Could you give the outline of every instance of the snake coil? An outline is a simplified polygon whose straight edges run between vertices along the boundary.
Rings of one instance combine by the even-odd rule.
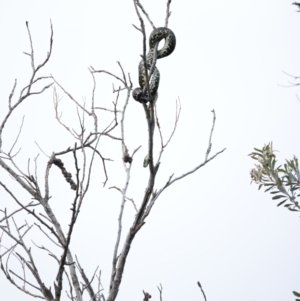
[[[157,59],[163,58],[170,55],[174,51],[176,44],[176,38],[173,32],[169,29],[164,27],[160,27],[153,30],[150,36],[149,41],[149,51],[146,57],[146,69],[150,70],[153,61],[155,48],[156,44],[160,42],[163,38],[165,40],[164,46],[159,50],[157,50]],[[157,91],[159,86],[160,76],[159,70],[155,66],[149,85],[150,96],[147,90],[143,94],[143,90],[146,84],[146,72],[144,62],[142,59],[139,64],[139,83],[140,87],[133,90],[132,95],[135,100],[142,103],[146,103],[149,101],[154,101],[157,97]]]

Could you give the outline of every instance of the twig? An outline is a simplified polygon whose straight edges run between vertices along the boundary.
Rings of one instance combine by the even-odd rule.
[[[0,218],[0,223],[4,221],[5,220],[7,220],[14,215],[19,212],[23,210],[23,208],[18,208],[20,209],[17,209],[8,215],[1,219]],[[24,207],[28,208],[27,207],[37,206],[40,204],[32,204],[33,202],[32,200],[29,204],[24,206]]]
[[[39,246],[33,241],[31,242],[38,248],[49,253],[47,254],[54,259],[55,259],[58,264],[59,262],[59,260],[55,254],[45,247],[43,246]]]
[[[210,134],[208,147],[206,153],[205,158],[205,160],[206,162],[211,151],[212,146],[212,142],[211,142],[214,129],[215,125],[216,117],[214,109],[211,111],[213,114],[213,122]]]
[[[61,100],[58,95],[57,90],[56,92],[56,88],[54,85],[53,90],[53,103],[55,111],[55,115],[57,120],[72,136],[76,139],[78,139],[78,138],[71,130],[68,126],[67,126],[61,121],[62,113],[59,116],[58,109],[59,103]]]
[[[133,199],[126,196],[125,196],[127,201],[128,199],[131,203],[132,202],[134,208],[137,213],[138,211],[138,210],[135,203]],[[123,196],[123,191],[119,188],[115,186],[111,186],[113,187],[109,187],[109,189],[115,189],[121,193]]]
[[[56,239],[57,238],[59,242],[60,240],[60,238],[59,237],[52,227],[51,227],[47,224],[40,218],[38,217],[34,211],[34,210],[31,211],[20,202],[12,193],[1,181],[0,184],[11,196],[18,204],[23,209],[28,213],[31,214],[47,228],[51,231],[51,233],[55,235]]]
[[[161,283],[160,286],[157,287],[159,291],[160,295],[160,301],[164,300],[162,298],[162,294],[163,288]]]
[[[113,112],[114,114],[115,110],[114,110],[101,107],[95,107],[95,109],[98,109],[110,112]],[[120,110],[116,110],[117,113],[121,113],[121,111]]]
[[[35,142],[35,143],[43,154],[47,157],[50,158],[50,156],[46,154],[36,141]]]
[[[174,127],[172,132],[169,138],[165,144],[164,143],[164,147],[165,149],[171,140],[176,130],[179,118],[180,118],[181,108],[181,103],[179,97],[177,102],[176,100],[176,109],[175,118]]]
[[[93,80],[92,98],[92,102],[91,106],[92,116],[94,120],[94,131],[97,132],[98,130],[98,119],[96,114],[95,113],[95,107],[94,103],[95,103],[94,97],[95,99],[96,82],[95,77],[93,72],[89,69],[90,72]]]
[[[157,163],[157,164],[160,162],[164,149],[167,147],[176,131],[177,125],[180,117],[181,109],[180,99],[179,98],[177,102],[176,100],[176,109],[174,126],[171,134],[169,138],[165,144],[163,141],[162,131],[161,129],[158,117],[157,110],[157,106],[155,106],[155,110],[156,124],[157,125],[160,137],[161,145],[161,149],[158,156]]]
[[[14,249],[18,244],[19,243],[15,243],[14,245],[9,248],[5,248],[7,249],[4,253],[0,254],[0,258],[3,258],[5,255],[13,250],[14,250]],[[32,228],[27,228],[22,235],[23,238],[31,229]],[[0,241],[1,243],[1,239]]]
[[[71,100],[75,102],[78,107],[79,107],[90,116],[91,115],[93,114],[87,110],[80,104],[79,105],[79,101],[78,103],[76,99],[75,101],[75,98],[69,93],[57,82],[53,76],[52,77],[54,81],[63,91]]]
[[[17,81],[15,79],[15,83],[11,93],[10,92],[8,103],[9,101],[9,110],[7,114],[4,118],[0,127],[0,151],[2,146],[2,133],[6,123],[8,119],[17,107],[27,98],[32,95],[37,95],[43,93],[47,89],[52,86],[53,83],[45,86],[39,91],[35,92],[31,92],[32,87],[37,81],[50,78],[48,77],[41,77],[34,79],[39,69],[41,69],[49,60],[52,52],[53,38],[53,29],[51,21],[50,23],[51,31],[49,51],[44,61],[39,65],[35,69],[34,58],[34,52],[32,40],[30,30],[27,21],[26,25],[29,37],[31,49],[31,53],[28,54],[31,58],[32,74],[28,85],[21,90],[19,98],[13,106],[11,103],[12,97],[13,97]],[[27,88],[27,93],[23,94],[26,90]]]
[[[150,18],[148,14],[143,7],[139,1],[140,0],[136,0],[137,6],[139,6],[142,11],[148,20],[154,30],[156,28]]]
[[[19,138],[20,134],[22,130],[23,125],[25,116],[23,114],[21,125],[19,129],[18,135],[17,136],[9,152],[8,153],[9,157],[10,156],[13,149]]]
[[[11,270],[9,270],[9,272],[16,276],[16,277],[20,279],[24,282],[36,289],[40,291],[42,290],[38,287],[32,284],[25,279],[21,277]]]
[[[202,287],[199,281],[197,283],[203,295],[205,301],[207,301],[206,296],[203,289],[202,288]]]
[[[96,273],[99,267],[97,267],[95,271],[91,280],[89,281],[85,273],[78,260],[77,256],[75,256],[77,264],[78,269],[85,284],[85,286],[82,291],[82,294],[85,289],[86,289],[88,293],[91,298],[92,301],[96,301],[98,299],[96,299],[94,291],[91,285],[91,284],[93,281]]]
[[[168,0],[167,3],[166,16],[165,23],[165,27],[168,27],[168,21],[171,14],[170,9],[170,5],[172,0]]]
[[[117,76],[105,70],[95,70],[91,65],[90,67],[93,73],[104,73],[109,75],[115,78],[120,81],[125,85],[125,84],[124,80],[123,80]]]
[[[38,269],[37,269],[31,253],[31,249],[30,248],[28,249],[25,244],[17,226],[16,221],[15,223],[13,216],[12,219],[18,234],[19,240],[20,245],[21,245],[29,258],[29,261],[26,261],[20,254],[16,253],[20,259],[24,262],[26,266],[30,271],[39,285],[39,290],[41,291],[45,298],[53,298],[53,296],[50,289],[46,288],[46,287],[39,274]]]
[[[41,226],[35,223],[34,223],[36,227],[38,227],[41,232],[51,241],[57,246],[60,248],[62,248],[62,246],[58,244],[45,232]],[[46,218],[51,222],[47,217]]]
[[[9,110],[11,110],[11,101],[14,94],[17,83],[17,79],[15,79],[14,85],[12,90],[9,96]]]

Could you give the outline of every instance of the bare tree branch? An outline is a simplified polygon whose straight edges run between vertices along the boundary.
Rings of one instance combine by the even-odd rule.
[[[156,28],[150,18],[148,14],[143,7],[139,1],[140,0],[136,0],[136,3],[139,8],[140,8],[148,20],[154,30]]]
[[[51,31],[49,52],[48,53],[45,60],[39,66],[35,68],[34,59],[34,53],[31,35],[28,24],[26,21],[26,25],[29,36],[31,48],[31,52],[29,55],[31,58],[32,73],[28,86],[22,89],[18,100],[17,101],[13,106],[11,103],[12,97],[13,97],[17,81],[15,79],[15,83],[12,91],[9,96],[9,110],[2,123],[0,126],[0,150],[1,152],[2,144],[2,133],[6,123],[8,119],[16,108],[27,98],[32,95],[37,95],[42,93],[52,85],[52,83],[45,86],[39,91],[35,92],[31,92],[32,85],[33,86],[38,80],[50,78],[48,77],[40,77],[36,79],[35,78],[36,75],[39,69],[41,69],[49,60],[52,52],[53,38],[53,32],[52,23],[50,22]],[[24,96],[23,94],[26,88],[27,89],[27,91]]]

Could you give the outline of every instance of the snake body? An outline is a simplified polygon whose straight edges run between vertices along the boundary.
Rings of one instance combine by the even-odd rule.
[[[173,32],[169,29],[165,27],[161,27],[153,30],[149,38],[149,51],[146,57],[146,69],[150,70],[153,60],[154,56],[154,52],[157,44],[163,39],[165,40],[164,46],[159,50],[157,50],[157,59],[163,58],[170,55],[174,51],[176,44],[176,38]],[[146,84],[146,72],[145,65],[142,59],[139,64],[139,83],[140,87],[133,90],[132,94],[133,98],[137,101],[142,102],[154,101],[157,97],[157,91],[159,86],[160,76],[159,70],[155,66],[149,85],[150,96],[147,90],[147,88],[143,94],[143,90]]]

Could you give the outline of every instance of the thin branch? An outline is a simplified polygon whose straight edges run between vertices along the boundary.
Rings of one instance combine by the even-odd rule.
[[[142,30],[136,26],[137,25],[132,24],[133,27],[142,33]]]
[[[126,200],[127,200],[131,202],[132,202],[134,208],[137,213],[138,211],[137,207],[133,199],[126,196],[125,195]],[[119,188],[115,186],[111,186],[113,187],[109,187],[109,189],[115,189],[121,193],[123,196],[123,191]]]
[[[62,246],[58,244],[45,232],[41,226],[35,223],[34,224],[35,226],[39,228],[39,229],[50,241],[60,248],[62,248]],[[52,221],[50,220],[46,217],[50,222]]]
[[[74,134],[72,130],[61,121],[62,113],[59,116],[58,107],[61,100],[60,98],[59,100],[59,96],[56,90],[56,88],[54,85],[53,90],[53,102],[55,113],[56,118],[59,123],[76,139],[78,139],[77,135]]]
[[[38,287],[32,284],[25,279],[21,277],[11,270],[9,270],[10,272],[11,273],[16,276],[16,277],[20,279],[24,282],[36,289],[40,291],[42,290]]]
[[[167,147],[170,142],[172,138],[175,133],[178,123],[180,116],[181,110],[181,106],[180,99],[179,99],[177,100],[176,101],[176,109],[174,126],[171,134],[169,138],[165,144],[163,141],[163,139],[162,132],[158,117],[157,110],[157,106],[155,106],[155,110],[156,124],[158,128],[160,137],[161,145],[161,149],[158,156],[157,163],[160,162],[164,149]]]
[[[206,153],[205,158],[205,160],[206,162],[211,151],[212,146],[212,142],[211,142],[214,129],[215,126],[216,116],[214,109],[211,111],[213,114],[213,122],[210,134],[208,147]]]
[[[205,301],[207,301],[207,299],[203,289],[202,288],[202,287],[199,281],[197,283],[203,295]]]
[[[52,52],[53,38],[53,31],[52,24],[50,21],[51,28],[50,45],[50,49],[43,63],[41,64],[36,68],[35,69],[34,58],[34,52],[32,40],[31,35],[28,24],[28,22],[26,22],[27,31],[28,31],[31,49],[31,53],[29,54],[28,54],[31,58],[32,74],[28,85],[22,89],[21,90],[19,98],[15,104],[13,105],[11,104],[11,100],[13,96],[16,84],[16,80],[13,90],[9,96],[9,110],[7,114],[4,118],[1,125],[0,126],[0,149],[1,151],[2,143],[2,133],[6,123],[8,119],[17,107],[27,98],[32,95],[38,95],[42,93],[47,89],[52,86],[53,83],[50,84],[45,86],[39,91],[35,92],[31,92],[31,89],[34,84],[39,80],[45,79],[49,77],[40,77],[36,79],[35,78],[36,75],[39,69],[41,69],[48,61],[50,57]],[[27,88],[27,92],[23,95],[23,94]]]
[[[18,285],[9,274],[6,270],[5,272],[5,270],[0,256],[0,267],[3,272],[5,275],[5,276],[8,280],[9,281],[17,288],[21,291],[33,297],[38,298],[45,300],[45,298],[44,296],[40,296],[32,293],[26,290],[25,288]]]
[[[161,283],[160,286],[157,287],[159,291],[160,295],[160,301],[163,301],[162,296],[162,294],[163,288]]]
[[[78,269],[85,284],[85,286],[82,291],[82,294],[85,289],[86,289],[89,295],[90,296],[92,301],[96,301],[97,299],[93,289],[91,285],[94,279],[96,273],[99,267],[97,267],[93,275],[91,280],[89,282],[88,278],[85,273],[78,260],[77,256],[75,256],[77,264]]]
[[[121,111],[119,110],[114,111],[116,110],[114,110],[101,107],[95,107],[95,109],[103,110],[106,111],[111,112],[115,113],[113,112],[121,113]]]
[[[164,143],[164,148],[167,147],[167,146],[171,140],[176,130],[178,122],[180,117],[181,109],[181,103],[179,97],[177,102],[176,100],[176,107],[175,120],[173,130],[169,138],[165,144]]]
[[[12,252],[18,244],[19,243],[15,243],[14,245],[9,248],[5,248],[7,249],[4,253],[0,254],[0,258],[2,258],[8,253]],[[26,229],[22,235],[22,239],[31,229],[30,227]],[[0,241],[1,243],[1,239]]]
[[[48,255],[54,259],[55,259],[58,264],[59,262],[59,260],[55,254],[48,249],[46,247],[37,245],[33,240],[32,242],[37,248],[42,250],[48,252]]]
[[[150,18],[148,14],[143,7],[139,1],[140,0],[136,0],[137,6],[139,6],[142,11],[151,25],[153,29],[157,29],[156,28]]]
[[[12,218],[15,227],[18,234],[20,244],[23,248],[27,254],[29,258],[29,261],[26,261],[20,254],[16,253],[21,260],[23,261],[34,277],[38,284],[39,284],[40,288],[39,290],[42,292],[46,299],[49,298],[53,298],[53,296],[50,289],[46,288],[43,281],[42,281],[37,268],[33,259],[30,248],[28,249],[25,244],[15,221],[13,217]],[[30,228],[32,227],[31,225]]]
[[[93,84],[92,97],[92,104],[91,106],[92,116],[94,120],[94,131],[97,132],[98,130],[98,120],[97,116],[95,112],[95,107],[94,105],[95,101],[94,97],[95,99],[96,82],[95,77],[93,72],[89,69],[90,72],[93,80]]]
[[[27,211],[27,213],[31,214],[40,222],[47,228],[48,228],[53,235],[60,241],[60,239],[59,237],[52,227],[51,227],[40,218],[37,216],[34,210],[30,210],[21,203],[12,193],[1,181],[0,184],[11,196],[18,204],[20,207],[26,211]]]
[[[74,296],[73,295],[73,290],[71,282],[69,278],[69,276],[67,272],[65,270],[65,274],[66,276],[68,281],[70,294],[71,295],[70,297],[67,291],[66,292],[68,297],[73,301],[75,300]]]
[[[76,100],[75,99],[72,95],[65,90],[56,80],[52,75],[51,75],[54,81],[62,90],[71,100],[75,102],[78,107],[79,107],[90,116],[93,114],[87,110]]]
[[[165,27],[168,27],[168,21],[171,14],[170,9],[170,5],[172,0],[168,0],[167,3],[166,14],[165,23]]]
[[[109,75],[115,78],[120,81],[125,85],[125,84],[124,80],[123,80],[117,76],[105,70],[95,70],[91,65],[90,67],[93,73],[104,73]]]
[[[17,136],[9,152],[8,153],[10,156],[13,149],[19,138],[20,134],[22,130],[23,125],[25,116],[23,114],[21,125],[19,129],[18,135]]]
[[[3,222],[3,221],[8,219],[17,213],[23,210],[22,206],[21,208],[17,209],[8,215],[1,219],[0,218],[0,223]],[[33,201],[32,201],[29,203],[30,204],[23,206],[27,208],[28,207],[38,206],[40,204],[33,204]],[[2,211],[1,209],[0,211]]]
[[[12,90],[9,96],[9,110],[11,110],[11,101],[14,94],[17,83],[17,79],[15,79],[14,85]]]

